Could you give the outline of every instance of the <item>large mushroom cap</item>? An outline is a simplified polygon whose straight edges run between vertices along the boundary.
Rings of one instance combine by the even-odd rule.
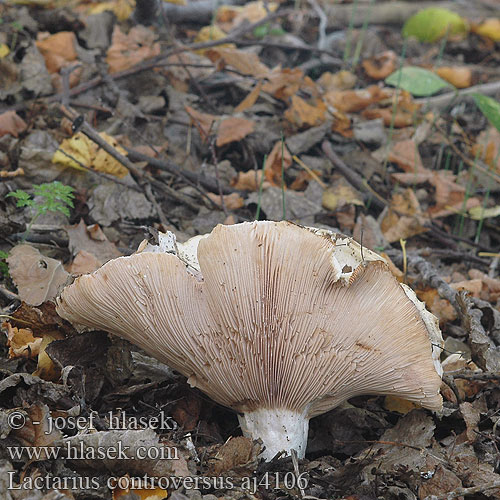
[[[64,290],[58,301],[57,310],[62,317],[74,323],[105,330],[129,340],[189,378],[189,382],[220,403],[244,413],[272,409],[304,415],[306,419],[325,412],[351,397],[364,394],[387,394],[400,396],[430,409],[440,409],[442,402],[439,392],[441,382],[435,361],[440,354],[433,351],[430,338],[440,341],[430,313],[421,314],[422,307],[396,280],[380,257],[365,249],[362,262],[356,256],[359,246],[349,239],[283,222],[256,222],[225,226],[219,225],[207,237],[196,239],[197,261],[171,253],[143,252],[110,261],[91,275],[82,276]]]

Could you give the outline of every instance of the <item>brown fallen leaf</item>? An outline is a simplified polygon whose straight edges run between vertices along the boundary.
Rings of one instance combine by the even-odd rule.
[[[495,127],[491,126],[479,133],[474,144],[471,149],[471,153],[474,158],[476,156],[495,169],[496,173],[500,173],[500,132]]]
[[[76,47],[77,43],[75,34],[72,32],[66,31],[62,31],[52,35],[44,34],[39,34],[39,38],[36,42],[36,45],[44,57],[46,66],[49,73],[57,73],[63,67],[76,60],[77,56]]]
[[[381,101],[388,98],[389,94],[383,89],[375,85],[373,85],[365,89],[355,90],[335,91],[335,90],[327,92],[324,96],[326,102],[340,111],[347,112],[357,112],[365,109],[370,105]]]
[[[192,123],[198,131],[203,141],[206,141],[213,132],[214,134],[214,125],[218,117],[214,115],[209,114],[200,112],[189,106],[184,106],[187,112],[191,119]]]
[[[67,282],[69,275],[64,269],[61,263],[54,259],[43,256],[38,250],[31,246],[26,244],[22,244],[14,247],[10,250],[8,260],[10,274],[17,287],[20,298],[28,304],[33,305],[39,305],[46,301],[54,299],[60,290]]]
[[[383,80],[396,70],[397,55],[394,51],[390,50],[384,52],[379,55],[372,58],[363,60],[362,66],[366,74],[371,78],[375,80]]]
[[[346,70],[342,70],[336,73],[324,72],[317,81],[317,83],[321,88],[325,92],[333,90],[345,90],[352,89],[356,82],[356,76],[352,73]]]
[[[292,125],[294,129],[300,129],[308,128],[320,125],[325,121],[326,107],[322,100],[317,100],[314,104],[310,104],[300,97],[296,95],[293,95],[291,100],[291,104],[284,114],[285,119]]]
[[[107,52],[106,60],[112,73],[125,70],[146,59],[156,56],[160,54],[160,44],[154,41],[156,36],[153,31],[141,25],[131,28],[128,34],[124,34],[116,24],[112,36],[112,43]]]
[[[384,120],[384,125],[388,127],[392,124],[396,128],[403,128],[408,127],[414,124],[416,119],[416,115],[421,106],[413,101],[413,97],[407,91],[400,91],[395,113],[392,105],[388,107],[380,108],[372,108],[364,110],[362,114],[363,117],[369,120],[380,118]]]
[[[305,76],[303,72],[300,68],[283,68],[285,69],[275,68],[267,75],[267,79],[262,89],[266,92],[280,100],[287,101],[291,96],[296,94],[301,89],[310,89],[312,97],[318,97],[319,95],[316,85],[310,78]]]
[[[450,287],[457,291],[464,290],[468,292],[474,297],[479,298],[483,287],[483,283],[481,279],[472,279],[453,283],[450,284]]]
[[[244,199],[237,193],[232,193],[227,195],[223,195],[224,205],[228,210],[236,210],[243,207],[245,204]],[[221,200],[221,196],[217,194],[211,193],[207,193],[207,196],[219,206],[222,206]]]
[[[25,121],[20,117],[19,117],[15,111],[6,111],[0,115],[0,137],[9,134],[17,138],[21,132],[24,132],[28,127]]]
[[[39,353],[42,341],[42,337],[34,337],[31,329],[25,328],[18,328],[14,327],[8,322],[4,322],[1,327],[7,329],[7,345],[9,348],[9,354],[8,352],[9,359],[18,358],[36,358]]]
[[[450,302],[440,297],[438,291],[433,288],[428,287],[423,289],[415,289],[417,296],[420,300],[424,301],[427,307],[439,320],[441,326],[456,319],[457,314]]]
[[[217,48],[207,49],[204,55],[209,58],[212,62],[222,62],[226,65],[232,67],[242,74],[252,76],[256,78],[264,78],[269,74],[270,70],[266,65],[261,62],[257,54],[249,52],[246,52],[236,48],[215,47]]]
[[[400,168],[406,172],[417,173],[424,173],[428,171],[423,165],[421,157],[417,145],[414,140],[410,139],[394,143],[388,155],[388,160],[397,164]]]
[[[254,105],[258,98],[259,98],[263,83],[263,80],[259,80],[250,93],[235,107],[234,112],[239,113],[244,111],[250,108]]]
[[[265,177],[273,186],[281,186],[283,182],[282,177],[282,171],[285,171],[292,163],[292,156],[283,141],[277,141],[267,157],[264,168],[265,172]]]
[[[217,133],[216,146],[219,147],[229,143],[239,141],[254,131],[255,127],[255,122],[244,118],[234,117],[230,117],[222,120],[219,126]]]
[[[231,186],[235,188],[242,191],[249,191],[251,192],[260,190],[259,189],[262,181],[262,188],[266,189],[272,185],[266,180],[262,180],[262,170],[251,170],[244,172],[239,172],[237,177],[231,181]]]
[[[466,67],[462,67],[458,66],[450,67],[443,66],[435,70],[435,71],[441,78],[455,86],[457,88],[466,88],[472,86],[472,73],[470,69]]]

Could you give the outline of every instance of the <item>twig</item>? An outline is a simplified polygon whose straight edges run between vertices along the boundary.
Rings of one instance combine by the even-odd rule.
[[[0,295],[1,295],[8,300],[12,301],[17,300],[21,300],[19,296],[15,293],[10,291],[4,287],[5,286],[0,285]]]
[[[369,187],[365,180],[358,174],[348,167],[338,155],[334,152],[330,142],[325,140],[322,144],[322,149],[328,158],[333,164],[337,170],[339,170],[349,183],[357,189],[362,192],[369,195],[371,199],[371,203],[377,208],[381,210],[388,206],[387,202],[382,202],[383,198],[378,195],[372,198],[373,189]]]
[[[488,83],[476,85],[459,91],[451,92],[433,97],[415,99],[415,102],[427,106],[437,108],[441,108],[445,107],[451,103],[471,94],[476,93],[480,93],[484,95],[493,95],[500,91],[500,81],[496,81]]]

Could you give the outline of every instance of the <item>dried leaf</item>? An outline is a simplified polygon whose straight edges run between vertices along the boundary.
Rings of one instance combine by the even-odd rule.
[[[285,111],[284,116],[288,121],[298,129],[308,128],[321,125],[325,121],[326,107],[324,103],[319,99],[314,105],[308,104],[305,100],[295,94],[292,98],[291,106]]]
[[[324,72],[317,81],[317,83],[325,92],[333,90],[345,90],[352,89],[356,82],[356,76],[352,73],[346,70],[342,70],[334,74],[330,72]]]
[[[375,80],[382,80],[386,78],[396,70],[397,55],[394,51],[390,50],[384,52],[381,54],[370,59],[365,59],[362,64],[364,70],[369,77]]]
[[[263,78],[267,76],[270,70],[267,66],[260,62],[260,60],[257,54],[250,52],[246,52],[236,48],[228,47],[230,48],[218,47],[206,50],[204,55],[214,62],[219,61],[223,61],[225,65],[231,66],[242,74],[252,76],[256,78]]]
[[[237,193],[232,193],[228,195],[223,195],[224,205],[228,210],[236,210],[243,207],[245,203],[242,197]],[[207,196],[219,206],[222,206],[221,200],[221,196],[213,193],[207,193]]]
[[[255,127],[255,122],[244,118],[231,117],[223,119],[219,126],[217,133],[216,146],[219,147],[232,142],[239,141],[254,131]]]
[[[265,177],[273,186],[282,186],[282,171],[286,170],[292,163],[292,156],[283,141],[277,141],[267,158],[265,164]]]
[[[423,165],[417,144],[412,139],[406,140],[394,143],[388,156],[388,160],[397,164],[400,168],[406,172],[416,173],[423,173],[427,171]]]
[[[206,141],[213,132],[214,123],[218,118],[217,116],[200,112],[189,106],[184,106],[193,123],[200,134],[203,141]]]
[[[470,69],[466,67],[456,66],[450,67],[444,66],[436,69],[436,73],[442,78],[457,88],[466,88],[472,86],[472,73]]]
[[[26,130],[28,126],[21,117],[19,117],[15,111],[6,111],[0,115],[0,137],[9,134],[17,138],[20,133]]]
[[[75,61],[77,58],[76,45],[77,43],[75,34],[72,32],[62,31],[43,39],[39,39],[36,43],[36,45],[44,57],[46,66],[49,73],[56,73],[70,62]]]
[[[8,322],[4,322],[1,327],[7,329],[7,345],[9,348],[9,359],[18,358],[34,358],[38,356],[43,337],[34,337],[31,329],[25,328],[18,328],[14,327]]]
[[[383,89],[375,85],[373,85],[365,89],[340,91],[329,91],[324,96],[325,101],[336,108],[337,110],[345,112],[357,112],[365,109],[370,105],[381,101],[388,98],[389,94]]]
[[[131,28],[127,35],[123,33],[117,25],[115,25],[112,37],[112,44],[107,52],[106,60],[112,73],[125,70],[146,59],[156,56],[160,54],[160,44],[154,41],[156,35],[153,31],[141,25]]]
[[[105,11],[110,11],[114,13],[119,21],[124,21],[128,19],[131,15],[135,7],[135,0],[111,0],[113,1],[101,2],[93,6],[90,10],[90,14],[98,14]]]
[[[80,163],[87,167],[122,178],[128,174],[128,169],[81,132],[79,132],[68,139],[64,139],[59,148],[54,154],[52,159],[52,163],[57,163],[80,170],[85,170]],[[105,141],[116,149],[120,153],[126,156],[127,152],[118,143],[116,139],[103,132],[99,134]]]
[[[43,256],[37,249],[26,244],[22,244],[14,247],[10,250],[7,260],[11,276],[17,287],[19,295],[23,301],[31,305],[39,305],[46,301],[54,299],[58,293],[60,288],[65,285],[69,276],[59,261]]]
[[[259,97],[262,88],[263,82],[261,79],[255,86],[249,94],[241,101],[239,105],[235,107],[234,112],[239,113],[244,111],[252,107],[255,103]]]
[[[235,188],[242,191],[258,191],[261,183],[262,175],[262,170],[250,170],[245,172],[239,172],[237,177],[231,182],[231,186]],[[267,188],[271,185],[268,181],[264,180],[262,183],[263,190]]]

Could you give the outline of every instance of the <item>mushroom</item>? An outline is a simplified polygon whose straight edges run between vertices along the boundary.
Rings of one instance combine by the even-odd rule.
[[[300,458],[305,455],[309,420],[358,395],[396,395],[432,410],[439,410],[443,404],[439,393],[442,372],[439,357],[442,340],[437,320],[423,305],[409,288],[400,284],[391,273],[384,259],[347,237],[323,230],[303,227],[287,222],[260,221],[226,226],[220,224],[210,234],[196,237],[184,244],[178,244],[172,232],[162,236],[159,247],[143,242],[138,253],[110,261],[92,274],[82,276],[64,290],[57,301],[57,313],[74,324],[105,330],[128,340],[187,377],[189,382],[219,403],[237,411],[244,435],[264,441],[264,459],[271,459],[277,452],[295,450]]]

